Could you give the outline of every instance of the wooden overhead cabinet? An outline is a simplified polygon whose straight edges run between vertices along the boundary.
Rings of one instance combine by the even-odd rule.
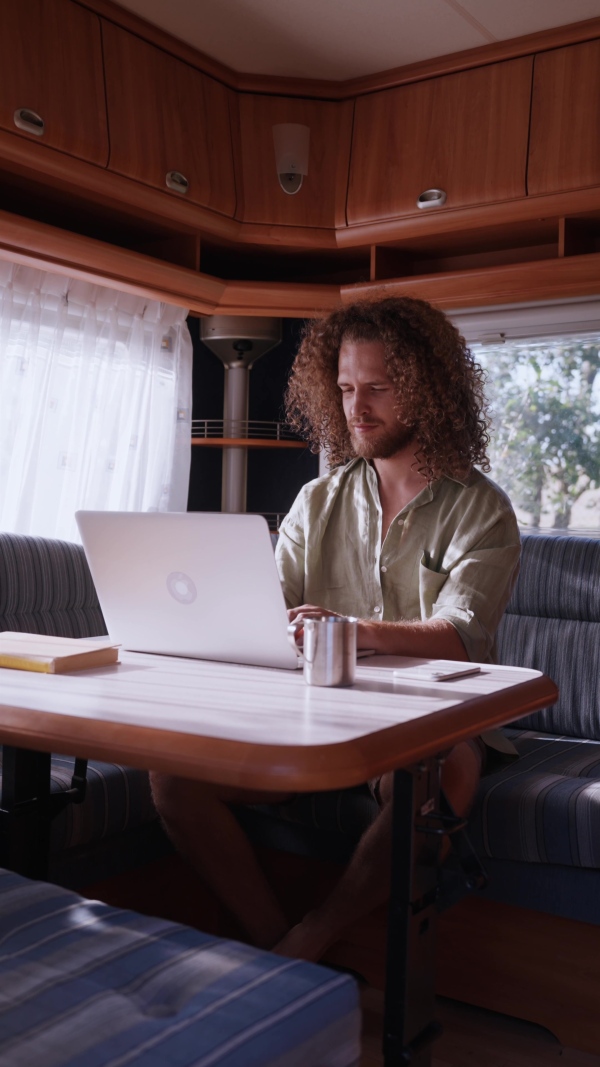
[[[103,19],[102,24],[110,137],[110,170],[226,215],[234,215],[236,203],[229,112],[229,91],[225,86],[180,60]]]
[[[345,207],[352,126],[352,102],[337,103],[325,101],[241,93],[237,101],[239,121],[237,136],[237,153],[242,180],[243,195],[238,202],[238,218],[247,223],[304,227],[327,228],[345,224]],[[308,171],[298,192],[289,195],[280,185],[277,172],[273,128],[284,123],[309,127]]]
[[[524,57],[415,83],[361,97],[357,99],[348,198],[348,224],[355,224],[524,197],[533,58]]]
[[[0,127],[33,142],[56,149],[89,162],[105,166],[108,158],[108,143],[99,17],[69,0],[0,0]]]
[[[528,190],[531,195],[575,190],[600,184],[600,40],[593,40],[540,54],[535,57],[528,178]]]

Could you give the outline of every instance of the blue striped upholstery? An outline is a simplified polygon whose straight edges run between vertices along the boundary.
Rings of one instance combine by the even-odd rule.
[[[507,732],[520,753],[520,759],[497,773],[482,779],[476,804],[471,815],[469,830],[475,847],[481,855],[496,859],[600,869],[600,742],[568,738],[531,731],[514,730]]]
[[[355,981],[323,967],[280,957],[168,922],[86,900],[53,885],[32,882],[0,870],[0,1066],[7,1067],[128,1067],[318,1067],[356,1067],[359,1059],[360,1015]]]
[[[64,541],[0,532],[0,630],[14,630],[77,638],[99,636],[107,632],[92,579],[82,546]],[[54,856],[64,850],[91,844],[123,831],[131,830],[157,818],[151,799],[147,773],[97,761],[88,761],[88,785],[84,803],[65,807],[52,823],[51,852]],[[52,756],[52,792],[69,788],[73,771],[73,757]]]
[[[537,534],[524,536],[521,572],[509,606],[498,630],[498,662],[540,669],[558,684],[560,695],[558,704],[519,721],[520,726],[545,732],[600,740],[600,689],[598,685],[600,670],[600,540]]]

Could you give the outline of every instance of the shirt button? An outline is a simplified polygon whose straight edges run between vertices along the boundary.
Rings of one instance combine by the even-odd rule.
[[[404,519],[399,519],[397,523],[398,525],[399,526],[403,526],[405,521]]]
[[[382,609],[381,610],[381,606],[375,606],[373,610],[374,613],[380,613]]]
[[[382,567],[380,568],[382,573],[386,573],[387,572],[387,568],[384,564],[384,566],[380,566]]]

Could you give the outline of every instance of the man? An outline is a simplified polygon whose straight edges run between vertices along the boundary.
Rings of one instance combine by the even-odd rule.
[[[324,448],[334,470],[304,487],[281,527],[276,557],[291,620],[334,613],[359,616],[358,645],[381,653],[481,661],[492,658],[495,631],[516,578],[521,543],[514,514],[506,496],[474,466],[489,469],[482,374],[457,331],[441,312],[419,300],[388,298],[375,303],[356,304],[309,325],[296,358],[286,399],[289,421],[317,448]],[[245,793],[154,775],[153,788],[157,807],[173,840],[236,916],[257,946],[308,959],[319,959],[347,925],[385,901],[389,887],[392,774],[369,784],[381,813],[364,835],[330,899],[291,930],[229,805],[236,802],[284,801],[291,798]],[[481,772],[487,746],[480,741],[458,744],[446,758],[441,782],[453,806],[461,815],[469,809]]]

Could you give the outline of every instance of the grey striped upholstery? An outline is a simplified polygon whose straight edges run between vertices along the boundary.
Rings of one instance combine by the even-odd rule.
[[[600,742],[589,740],[567,739],[534,731],[507,731],[522,757],[510,766],[482,780],[476,805],[471,815],[470,832],[478,852],[483,856],[504,860],[600,869]]]
[[[64,541],[0,532],[0,630],[12,630],[78,638],[104,635],[106,628],[92,579],[82,546]],[[89,761],[86,798],[83,804],[67,805],[53,821],[51,835],[51,853],[55,855],[64,850],[89,845],[124,831],[132,830],[156,819],[146,772],[97,761]],[[69,788],[73,771],[73,757],[52,756],[52,792]]]
[[[519,726],[557,734],[600,740],[600,689],[598,682],[600,671],[600,540],[537,534],[524,536],[521,571],[515,591],[498,631],[498,662],[540,669],[558,684],[560,697],[556,705],[520,721]]]
[[[82,546],[67,542],[15,534],[0,533],[0,629],[78,638],[104,635],[106,628]]]
[[[156,813],[151,797],[147,772],[94,760],[88,762],[86,799],[80,804],[70,804],[59,813],[52,822],[50,847],[52,855],[78,846],[88,845],[128,830],[132,830],[156,818]],[[51,792],[61,791],[70,787],[74,764],[74,757],[53,755],[51,763]]]
[[[320,966],[277,956],[162,920],[111,908],[48,884],[32,882],[0,870],[0,1067],[170,1067],[358,1067],[360,1048],[360,1017],[357,988],[353,979]]]

